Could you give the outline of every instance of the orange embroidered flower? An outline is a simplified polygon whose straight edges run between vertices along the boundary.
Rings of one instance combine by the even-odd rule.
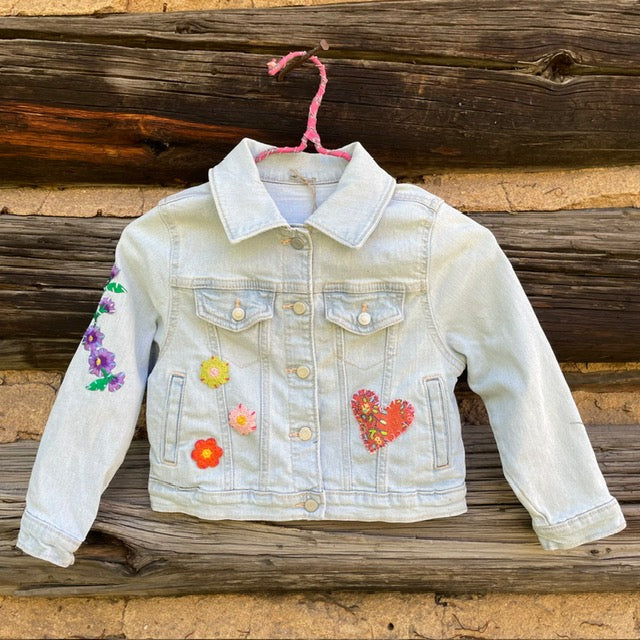
[[[252,411],[240,403],[236,408],[232,409],[229,413],[229,422],[230,426],[243,435],[247,435],[256,430],[257,426],[256,422],[255,411]]]
[[[200,469],[205,469],[209,467],[216,467],[219,463],[220,459],[223,455],[223,451],[217,444],[216,440],[213,437],[206,440],[199,440],[195,443],[195,447],[191,454],[192,458]]]
[[[200,378],[202,382],[212,388],[216,388],[228,382],[229,380],[229,364],[217,356],[213,356],[209,359],[201,362]]]

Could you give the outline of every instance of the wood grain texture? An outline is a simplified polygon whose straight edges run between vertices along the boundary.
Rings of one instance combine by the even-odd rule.
[[[333,45],[327,56],[330,82],[320,115],[319,128],[326,146],[339,146],[360,139],[388,171],[409,176],[444,167],[596,166],[640,162],[640,131],[636,125],[640,94],[637,71],[640,60],[640,7],[630,0],[612,0],[595,4],[574,0],[560,4],[547,0],[529,6],[494,0],[472,7],[466,0],[393,2],[169,14],[44,18],[0,17],[0,90],[4,104],[0,114],[0,172],[7,183],[189,183],[203,181],[207,168],[221,159],[242,135],[276,144],[295,143],[303,132],[307,108],[318,82],[314,71],[296,71],[282,84],[267,77],[265,63],[273,56],[314,45],[323,36]]]
[[[81,547],[73,568],[59,569],[21,554],[13,548],[24,503],[24,497],[37,442],[21,442],[0,446],[0,594],[51,596],[75,595],[156,594],[170,595],[211,592],[353,588],[434,590],[452,593],[487,591],[539,592],[637,590],[640,586],[640,490],[633,478],[640,470],[640,440],[637,426],[589,426],[589,435],[612,493],[620,500],[630,525],[618,535],[568,551],[544,552],[539,546],[530,525],[530,520],[504,480],[493,438],[488,427],[466,427],[463,433],[467,450],[469,512],[457,517],[407,524],[343,522],[206,522],[186,515],[154,513],[150,508],[146,488],[148,444],[134,441],[125,463],[102,498],[101,509],[87,543]]]
[[[512,263],[560,360],[568,362],[620,362],[637,360],[640,349],[640,212],[634,209],[614,209],[509,214],[503,213],[481,213],[470,216],[493,231]],[[35,368],[64,369],[74,351],[92,315],[109,272],[117,239],[129,219],[20,216],[0,215],[0,304],[3,310],[0,320],[0,368],[13,369]]]

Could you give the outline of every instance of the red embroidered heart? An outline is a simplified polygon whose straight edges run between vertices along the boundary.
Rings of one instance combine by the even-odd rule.
[[[380,406],[379,396],[371,390],[361,389],[352,396],[352,410],[359,424],[361,436],[366,448],[372,453],[385,446],[404,432],[410,426],[414,419],[415,411],[413,405],[407,401],[398,399],[394,400],[383,410]]]

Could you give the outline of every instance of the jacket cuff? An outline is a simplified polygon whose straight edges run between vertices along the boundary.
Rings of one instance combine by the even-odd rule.
[[[68,567],[74,563],[74,553],[83,541],[79,541],[33,515],[25,511],[22,517],[20,529],[16,546],[24,552],[34,557],[44,560],[61,567]]]
[[[625,528],[626,524],[622,511],[617,501],[613,497],[609,502],[574,517],[559,524],[551,525],[533,523],[533,527],[543,548],[547,550],[568,549],[587,543],[595,541],[618,532]]]

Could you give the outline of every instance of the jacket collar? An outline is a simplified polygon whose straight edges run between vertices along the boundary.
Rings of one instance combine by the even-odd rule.
[[[395,189],[395,180],[378,165],[359,142],[354,142],[342,148],[352,156],[351,162],[332,156],[305,153],[273,154],[256,166],[254,157],[270,146],[245,138],[217,165],[210,170],[209,179],[212,192],[223,226],[231,243],[237,243],[271,229],[289,226],[262,183],[262,178],[289,181],[292,170],[299,170],[307,177],[312,177],[318,181],[338,181],[337,189],[307,220],[305,225],[317,229],[340,243],[353,248],[361,247],[376,227]]]

